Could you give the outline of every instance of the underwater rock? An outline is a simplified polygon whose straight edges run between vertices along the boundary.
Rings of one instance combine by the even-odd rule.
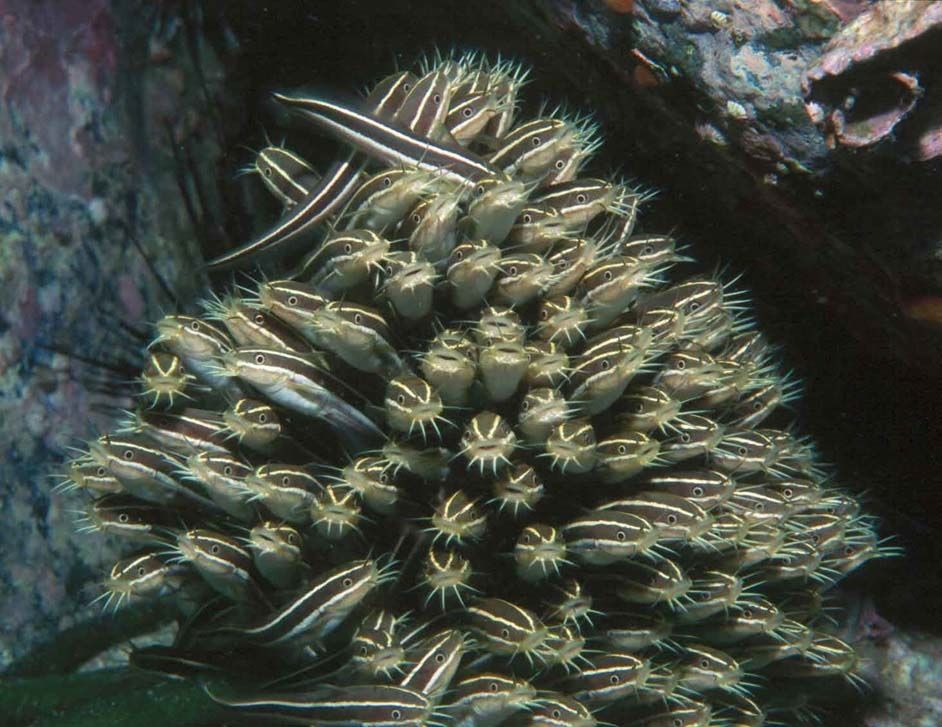
[[[50,488],[63,479],[60,454],[76,443],[75,437],[100,430],[127,401],[113,383],[133,377],[139,351],[135,325],[171,302],[151,268],[174,282],[176,294],[183,295],[193,282],[192,250],[178,241],[188,239],[191,225],[179,200],[168,130],[176,143],[191,143],[196,132],[207,149],[215,143],[198,114],[177,115],[181,107],[199,108],[196,64],[201,63],[207,84],[218,80],[216,58],[204,44],[198,62],[187,54],[179,20],[150,8],[140,14],[139,36],[131,37],[123,10],[105,2],[31,2],[6,2],[0,15],[0,88],[4,107],[0,120],[0,280],[0,439],[3,443],[0,477],[5,524],[0,539],[0,668],[22,656],[33,644],[98,613],[89,579],[115,553],[110,544],[76,536],[75,513],[50,496]],[[147,55],[159,40],[174,47],[173,62]],[[196,156],[208,160],[219,154],[200,151]],[[204,176],[212,162],[200,162]]]
[[[859,722],[866,727],[932,727],[942,722],[942,702],[939,691],[942,642],[938,635],[918,630],[907,631],[896,627],[878,614],[872,600],[859,594],[850,599],[851,615],[843,633],[844,637],[854,644],[862,658],[862,671],[868,680],[879,688],[879,703],[866,709]]]
[[[899,154],[924,162],[942,153],[939,138],[942,121],[933,87],[939,80],[939,70],[934,63],[933,52],[942,37],[942,8],[938,4],[908,0],[874,4],[831,38],[820,57],[805,71],[802,83],[809,115],[828,135],[831,143],[855,147],[872,145],[893,135],[901,138],[891,141],[891,145],[900,149]],[[909,116],[913,121],[897,131],[897,125]]]

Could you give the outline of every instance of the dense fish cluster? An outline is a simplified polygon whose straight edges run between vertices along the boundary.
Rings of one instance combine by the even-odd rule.
[[[694,274],[672,237],[635,230],[644,195],[621,180],[581,174],[601,144],[588,119],[548,107],[521,119],[518,95],[527,73],[514,63],[468,55],[432,59],[378,82],[363,103],[346,105],[311,96],[276,95],[306,128],[335,137],[347,152],[323,175],[288,148],[269,146],[258,153],[250,169],[285,206],[284,216],[261,236],[210,263],[216,268],[254,265],[259,255],[305,254],[279,273],[208,297],[199,315],[170,314],[158,321],[135,413],[72,462],[68,487],[88,494],[86,529],[125,540],[132,554],[113,566],[103,599],[114,608],[135,599],[177,598],[183,615],[174,645],[133,650],[132,665],[177,676],[226,675],[230,687],[211,695],[247,719],[318,725],[631,725],[683,727],[803,724],[816,716],[803,698],[815,684],[859,684],[855,649],[829,631],[828,591],[847,573],[872,558],[892,554],[852,495],[833,484],[810,442],[791,428],[787,405],[797,389],[776,367],[774,351],[747,316],[747,299],[716,275]]]

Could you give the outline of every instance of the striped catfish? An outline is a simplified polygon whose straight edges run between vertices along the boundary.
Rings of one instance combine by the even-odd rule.
[[[325,374],[309,355],[264,348],[238,348],[226,353],[223,359],[224,369],[228,376],[236,377],[252,385],[273,402],[297,412],[322,419],[337,430],[340,435],[352,439],[353,445],[358,445],[360,438],[374,439],[383,434],[370,419],[324,386]]]
[[[292,96],[276,93],[275,99],[310,122],[370,157],[391,166],[404,166],[439,172],[441,177],[463,186],[472,186],[479,178],[496,174],[497,170],[491,164],[462,148],[443,145],[421,136],[394,122],[387,122],[376,115],[321,98]]]
[[[301,591],[300,595],[288,602],[257,627],[246,629],[220,629],[218,633],[236,633],[253,643],[263,646],[277,646],[285,644],[303,645],[319,639],[334,629],[384,578],[384,574],[374,560],[366,559],[342,564],[316,577]]]
[[[374,684],[340,687],[327,687],[312,693],[258,696],[254,698],[226,700],[208,692],[214,701],[245,713],[261,717],[276,718],[282,724],[314,725],[328,727],[423,727],[431,715],[432,705],[429,699],[418,691],[400,686]]]
[[[344,160],[334,163],[316,186],[300,201],[295,204],[289,213],[274,226],[247,243],[216,257],[207,264],[208,270],[216,270],[240,264],[307,235],[336,212],[340,211],[356,191],[362,181],[361,169],[364,161],[355,153],[351,153]],[[376,86],[367,98],[366,106],[379,116],[388,115],[397,110],[416,81],[414,75],[408,72],[401,72],[386,78]]]

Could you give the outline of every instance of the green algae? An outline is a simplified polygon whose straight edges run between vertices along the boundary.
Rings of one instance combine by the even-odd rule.
[[[72,727],[90,727],[102,725],[133,725],[137,727],[151,727],[203,725],[219,722],[225,711],[208,697],[201,686],[191,681],[162,681],[155,677],[126,669],[115,669],[60,676],[52,676],[22,679],[5,679],[0,682],[0,714],[4,714],[4,723],[11,727],[30,725],[37,727],[68,724]]]

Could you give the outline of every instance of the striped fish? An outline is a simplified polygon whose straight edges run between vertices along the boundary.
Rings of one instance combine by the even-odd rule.
[[[296,97],[275,93],[275,99],[317,126],[370,157],[391,166],[415,167],[426,171],[437,171],[441,177],[463,186],[472,186],[477,179],[496,174],[496,168],[463,148],[443,145],[423,137],[395,123],[387,122],[372,113],[366,113],[345,105],[314,97]]]
[[[248,629],[220,629],[217,633],[237,633],[251,642],[263,646],[277,646],[285,644],[304,644],[322,637],[330,631],[383,580],[384,575],[373,560],[366,559],[343,564],[316,577],[301,591],[300,595],[290,601],[259,626]]]
[[[344,160],[333,164],[317,185],[308,194],[295,204],[290,213],[277,224],[249,242],[217,257],[207,263],[207,268],[212,271],[243,263],[263,253],[268,253],[309,234],[333,214],[340,211],[357,190],[362,180],[361,171],[363,160],[353,152]],[[367,107],[379,116],[389,115],[399,107],[414,84],[415,78],[410,72],[402,72],[386,78],[375,87],[366,100]]]
[[[448,688],[459,666],[466,649],[465,638],[459,630],[448,629],[427,637],[409,651],[411,666],[400,682],[400,686],[413,689],[425,695],[433,702],[438,702]]]
[[[227,374],[239,378],[255,387],[273,402],[292,410],[321,419],[336,429],[341,436],[353,438],[353,443],[358,444],[358,437],[375,438],[383,434],[368,417],[324,387],[324,373],[308,355],[265,348],[238,348],[225,354],[223,361]]]
[[[227,700],[208,692],[211,698],[218,703],[255,716],[272,718],[288,724],[314,725],[326,727],[424,727],[433,709],[430,700],[418,691],[398,686],[373,684],[326,688],[310,694],[271,695],[239,700]]]
[[[320,176],[306,160],[287,149],[275,146],[267,146],[259,151],[250,170],[258,173],[266,188],[289,210],[307,197],[320,180]]]

